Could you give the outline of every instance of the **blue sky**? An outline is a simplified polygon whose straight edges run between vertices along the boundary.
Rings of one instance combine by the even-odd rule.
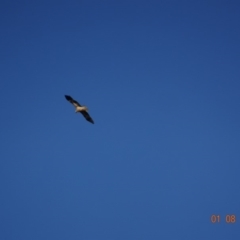
[[[240,1],[116,1],[72,0],[66,1],[0,1],[0,25],[1,33],[0,44],[1,78],[0,99],[1,116],[0,187],[0,240],[72,239],[93,240],[138,240],[180,239],[189,240],[240,239],[240,110],[240,30]],[[79,114],[74,114],[74,108],[63,98],[66,93],[88,107],[95,124],[90,124]],[[225,223],[225,218],[228,214],[236,216],[237,220],[234,224]],[[210,218],[212,214],[220,215],[220,223],[211,224]]]

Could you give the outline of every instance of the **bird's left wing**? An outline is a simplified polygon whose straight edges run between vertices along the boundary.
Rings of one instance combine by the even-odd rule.
[[[71,97],[72,96],[65,95],[65,98],[76,107],[79,106],[81,106],[78,102]]]

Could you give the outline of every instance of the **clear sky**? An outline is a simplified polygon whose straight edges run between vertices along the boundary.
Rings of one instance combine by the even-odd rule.
[[[77,0],[59,1],[12,1],[2,0],[0,4],[0,98],[1,120],[0,131],[0,240],[134,240],[179,240],[214,240],[240,240],[240,36],[240,2],[232,0],[184,1],[176,0],[154,1]],[[64,97],[65,93],[88,107],[95,124],[88,123],[80,114],[74,114],[74,108]],[[236,223],[225,223],[226,215],[236,215]],[[220,222],[213,224],[210,219],[213,214],[220,216]]]

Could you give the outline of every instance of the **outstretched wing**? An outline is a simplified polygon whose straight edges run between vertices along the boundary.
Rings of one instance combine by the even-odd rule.
[[[65,98],[76,107],[79,106],[81,106],[78,102],[71,97],[72,96],[65,95]]]
[[[81,111],[81,112],[85,119],[93,124],[94,124],[94,123],[93,119],[92,119],[87,111]]]

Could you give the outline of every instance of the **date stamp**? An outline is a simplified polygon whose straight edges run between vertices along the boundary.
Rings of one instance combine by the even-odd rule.
[[[213,224],[218,223],[220,223],[223,217],[223,221],[224,221],[229,224],[233,224],[236,223],[236,215],[232,214],[232,215],[229,214],[222,217],[219,215],[213,215],[215,214],[211,215],[210,220]]]

